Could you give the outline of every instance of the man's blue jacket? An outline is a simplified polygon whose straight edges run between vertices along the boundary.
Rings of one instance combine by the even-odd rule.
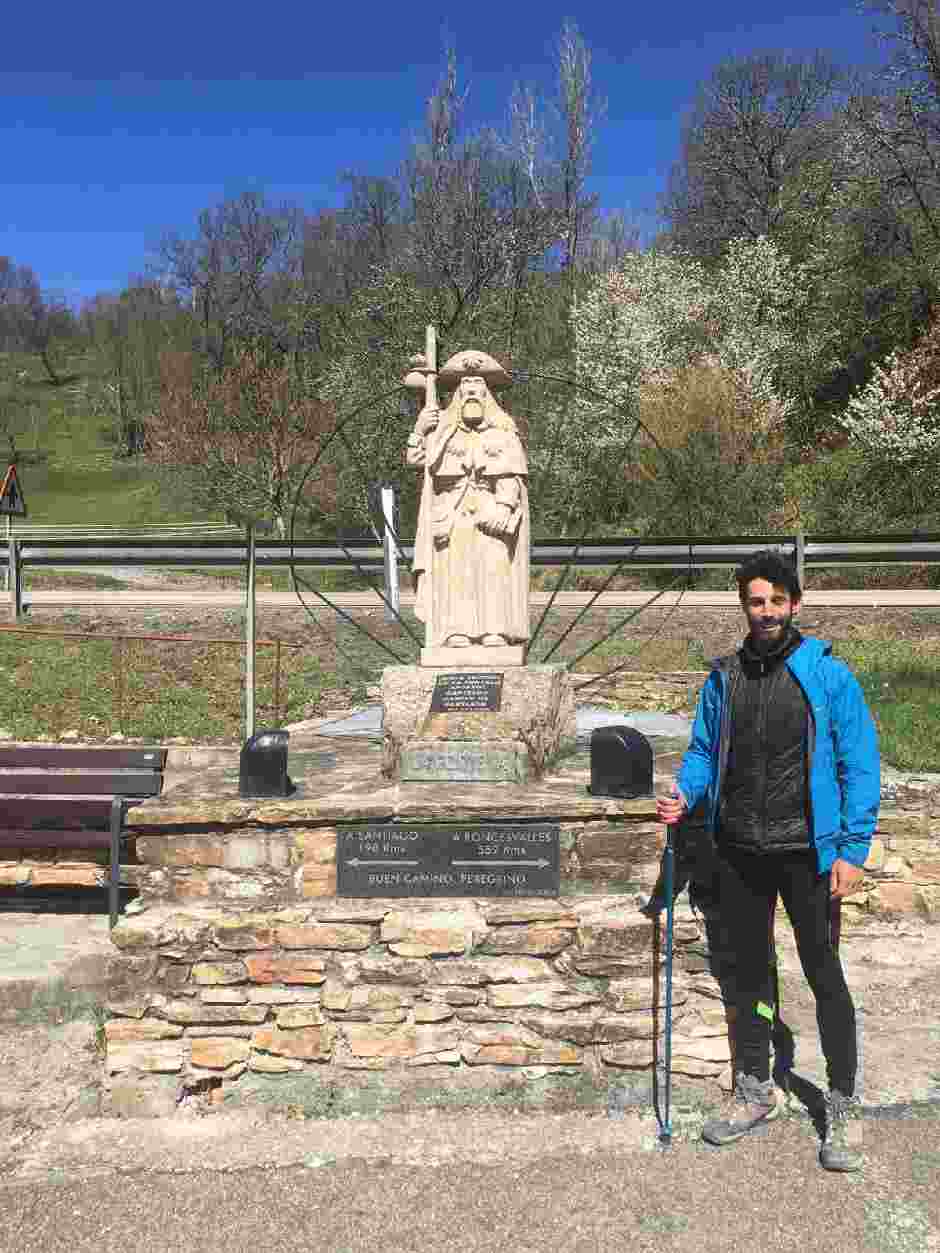
[[[816,851],[819,873],[826,873],[838,857],[860,868],[866,860],[877,819],[880,797],[880,762],[876,729],[859,684],[847,665],[833,656],[830,643],[806,637],[784,662],[802,689],[807,702],[809,722],[808,747],[809,761],[810,839]],[[689,747],[683,758],[677,782],[690,811],[704,799],[708,830],[718,837],[719,803],[730,742],[729,666],[738,663],[734,655],[716,663],[700,694]]]

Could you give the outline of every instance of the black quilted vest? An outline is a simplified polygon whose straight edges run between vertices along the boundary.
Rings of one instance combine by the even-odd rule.
[[[762,654],[746,639],[730,668],[731,727],[727,765],[722,789],[718,842],[729,848],[759,852],[794,851],[809,847],[808,730],[808,706],[801,687],[783,662],[799,645],[803,637],[792,627],[784,640],[770,653]]]

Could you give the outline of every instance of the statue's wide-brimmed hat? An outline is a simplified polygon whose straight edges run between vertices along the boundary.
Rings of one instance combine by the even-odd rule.
[[[485,352],[469,349],[457,352],[444,364],[439,373],[439,383],[445,387],[456,387],[462,378],[469,376],[482,377],[491,391],[511,384],[511,376],[495,358]]]

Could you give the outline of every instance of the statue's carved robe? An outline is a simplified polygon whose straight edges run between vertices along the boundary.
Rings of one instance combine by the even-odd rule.
[[[413,436],[406,453],[409,464],[425,466],[413,568],[418,580],[415,613],[426,625],[426,646],[444,646],[451,635],[464,635],[475,641],[486,635],[500,635],[510,642],[522,642],[529,636],[528,599],[530,541],[526,457],[511,419],[502,414],[496,422],[485,418],[478,428],[446,420],[424,437]],[[485,529],[491,520],[507,527],[501,534],[487,534]]]

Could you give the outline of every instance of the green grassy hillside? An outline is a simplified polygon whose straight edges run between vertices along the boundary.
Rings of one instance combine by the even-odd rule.
[[[58,353],[55,366],[63,381],[59,387],[51,383],[38,357],[20,352],[0,353],[0,462],[8,460],[9,434],[14,435],[19,461],[18,469],[30,523],[139,525],[163,522],[222,521],[218,514],[208,514],[162,489],[146,466],[116,455],[106,415],[95,412],[94,396],[102,384],[92,353]]]

